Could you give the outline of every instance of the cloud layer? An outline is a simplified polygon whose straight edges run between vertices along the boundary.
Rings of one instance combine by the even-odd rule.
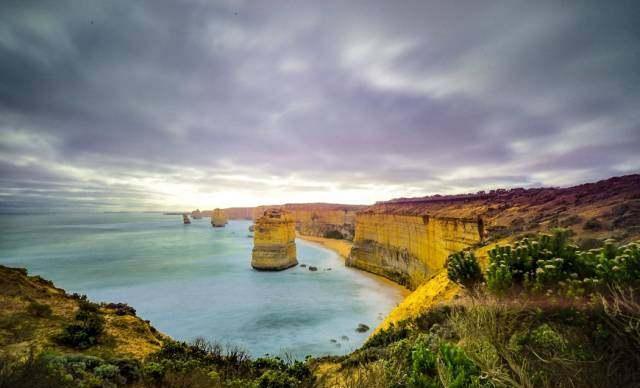
[[[264,203],[320,201],[366,203],[393,197],[471,191],[498,186],[564,185],[640,171],[640,28],[635,17],[640,11],[636,2],[583,2],[574,5],[560,2],[346,2],[284,1],[260,2],[226,1],[157,2],[3,1],[0,12],[0,210],[83,207],[102,209],[155,209],[255,205]]]

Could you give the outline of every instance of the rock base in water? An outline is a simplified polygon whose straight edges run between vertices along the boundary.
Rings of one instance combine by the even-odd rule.
[[[277,271],[286,269],[297,265],[295,242],[291,242],[285,246],[275,246],[254,248],[252,260],[251,264],[254,269],[266,271]]]
[[[211,223],[213,227],[223,227],[228,223],[228,219],[226,213],[221,209],[216,208],[212,211],[211,218]]]

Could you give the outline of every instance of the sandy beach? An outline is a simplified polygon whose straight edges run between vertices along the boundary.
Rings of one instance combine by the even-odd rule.
[[[297,237],[306,241],[320,245],[336,253],[345,260],[348,256],[353,244],[350,240],[343,240],[331,239],[322,237],[302,235],[297,232]],[[411,292],[410,290],[384,277],[364,271],[361,271],[367,276],[374,278],[388,286],[393,288],[400,292],[403,298],[406,298]]]

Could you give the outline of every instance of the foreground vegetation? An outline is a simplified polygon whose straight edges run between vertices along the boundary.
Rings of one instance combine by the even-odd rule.
[[[105,359],[83,354],[64,354],[53,352],[32,353],[27,357],[22,359],[5,356],[0,361],[0,387],[118,387],[122,386],[143,387],[280,387],[299,387],[312,386],[313,377],[305,362],[290,360],[284,360],[278,357],[265,357],[252,360],[244,350],[233,346],[224,347],[198,338],[190,344],[168,340],[159,351],[142,361],[134,359],[120,358]]]

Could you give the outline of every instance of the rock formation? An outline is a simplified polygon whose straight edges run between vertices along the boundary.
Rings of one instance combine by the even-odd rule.
[[[297,265],[295,239],[295,223],[290,214],[279,209],[271,209],[264,211],[262,216],[255,221],[254,230],[254,244],[251,264],[253,268],[260,270],[282,270]]]
[[[548,188],[497,190],[472,194],[415,198],[402,198],[378,203],[357,213],[354,243],[347,265],[363,269],[386,277],[413,289],[440,271],[450,253],[477,245],[485,241],[489,242],[520,234],[545,231],[558,226],[572,228],[576,242],[613,237],[620,242],[628,242],[640,238],[640,175],[630,175],[567,188]]]
[[[188,215],[186,214],[182,214],[183,218],[183,223],[186,224],[190,224],[191,222]]]
[[[224,227],[228,222],[227,216],[224,210],[216,208],[212,211],[211,216],[211,223],[213,227]]]
[[[309,203],[307,204],[291,204],[267,206],[260,206],[255,208],[254,217],[262,215],[265,210],[270,209],[281,209],[290,213],[296,224],[296,229],[303,235],[334,238],[343,238],[349,240],[353,240],[355,227],[355,217],[357,211],[367,207],[363,205],[351,205],[320,203]]]
[[[202,211],[201,213],[200,209],[197,209],[191,212],[192,219],[201,219],[202,217]]]

